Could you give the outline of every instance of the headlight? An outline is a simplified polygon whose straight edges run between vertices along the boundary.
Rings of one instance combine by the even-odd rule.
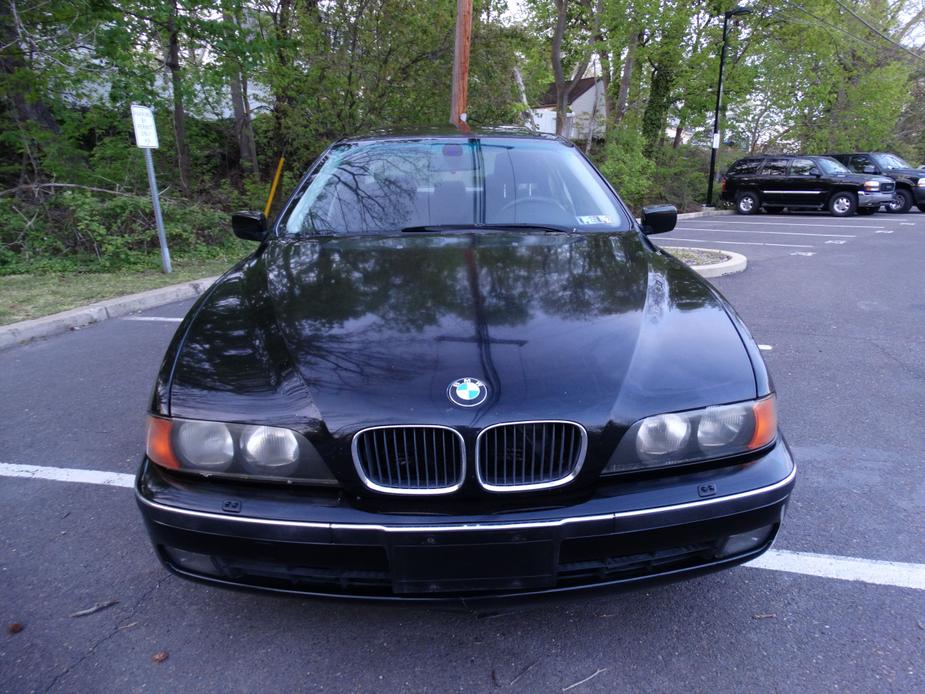
[[[733,456],[762,448],[773,442],[777,433],[776,400],[774,394],[761,399],[683,412],[655,415],[641,420],[632,425],[623,437],[602,473],[611,474],[641,469],[648,469]]]
[[[925,188],[925,177],[921,177],[923,178],[919,178],[916,185],[921,188]]]
[[[210,475],[253,479],[257,478],[326,485],[337,485],[336,481],[314,447],[303,435],[286,428],[180,419],[171,419],[151,416],[148,420],[147,456],[159,466]]]
[[[865,182],[863,186],[866,191],[880,191],[880,181],[870,180]]]

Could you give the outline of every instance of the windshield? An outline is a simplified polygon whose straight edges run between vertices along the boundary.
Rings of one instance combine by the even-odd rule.
[[[830,157],[818,157],[816,160],[818,164],[826,174],[851,173],[849,169],[840,162]]]
[[[900,169],[904,168],[909,169],[914,168],[899,156],[892,154],[875,154],[874,157],[881,169]]]
[[[553,141],[506,138],[484,138],[477,140],[393,140],[341,144],[331,148],[286,219],[283,227],[286,234],[342,234],[391,232],[412,228],[449,226],[508,225],[587,230],[627,230],[631,226],[615,197],[584,158],[572,147]]]

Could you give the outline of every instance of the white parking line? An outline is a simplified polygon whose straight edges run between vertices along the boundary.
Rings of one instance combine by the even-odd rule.
[[[163,322],[175,322],[177,323],[182,322],[183,318],[149,316],[132,316],[123,318],[123,320],[132,321],[140,321]]]
[[[29,478],[123,487],[133,488],[134,484],[134,475],[104,471],[75,469],[41,466],[0,463],[0,476]]]
[[[925,590],[925,564],[917,564],[874,560],[773,549],[745,565],[751,567],[841,580],[856,581],[880,585],[904,587],[919,590]]]
[[[925,564],[904,563],[773,549],[743,565],[748,567],[841,580],[862,582],[879,585],[925,590]],[[133,488],[135,475],[114,472],[0,463],[0,476],[48,480]]]
[[[754,234],[777,235],[788,235],[807,236],[826,237],[849,238],[856,238],[857,235],[816,233],[810,232],[790,232],[780,231],[729,229],[708,229],[689,227],[675,227],[676,230],[687,231],[713,231],[721,233],[741,233]],[[882,233],[878,231],[875,233]]]
[[[792,227],[794,226],[815,227],[823,227],[830,228],[844,226],[847,228],[867,228],[872,229],[885,228],[881,225],[875,225],[852,223],[847,223],[844,221],[834,221],[830,223],[810,223],[771,221],[766,222],[762,221],[745,221],[737,220],[721,221],[725,218],[717,218],[716,222],[705,222],[701,220],[686,220],[686,224],[694,223],[695,224],[707,223],[732,224],[755,225],[776,225]]]
[[[714,243],[732,245],[746,245],[769,246],[796,248],[812,248],[812,245],[788,244],[769,243],[757,242],[745,242],[725,241],[698,239],[675,237],[665,238],[664,241],[686,241],[702,243]]]
[[[773,349],[774,348],[770,345],[764,344],[758,344],[758,348],[763,351],[772,351]]]

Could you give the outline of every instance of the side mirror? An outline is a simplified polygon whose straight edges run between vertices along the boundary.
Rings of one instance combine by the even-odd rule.
[[[232,229],[234,234],[238,237],[245,240],[262,241],[266,238],[267,228],[266,219],[263,212],[255,211],[241,211],[232,214]]]
[[[677,210],[675,206],[671,205],[653,205],[642,208],[641,224],[643,232],[647,235],[663,233],[669,232],[675,228],[677,221]]]
[[[872,165],[864,165],[862,171],[866,174],[876,174],[877,172],[876,167]]]
[[[818,178],[822,176],[822,173],[820,169],[816,167],[814,167],[810,170],[809,174]]]

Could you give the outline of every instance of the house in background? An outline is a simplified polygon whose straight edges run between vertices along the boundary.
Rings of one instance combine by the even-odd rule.
[[[562,134],[570,140],[587,141],[589,137],[600,137],[604,131],[604,118],[605,110],[603,81],[599,78],[590,77],[580,79],[569,95],[565,130]],[[555,85],[551,84],[541,98],[537,106],[531,109],[534,122],[540,132],[554,134],[556,130],[556,118],[557,110]]]

